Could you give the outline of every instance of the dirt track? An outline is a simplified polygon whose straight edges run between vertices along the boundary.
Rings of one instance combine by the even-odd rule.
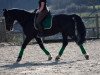
[[[20,63],[15,63],[16,60],[20,49],[20,46],[9,46],[9,44],[3,43],[0,44],[0,75],[100,75],[100,40],[95,40],[97,41],[87,41],[84,45],[84,46],[86,50],[90,56],[90,60],[85,60],[85,59],[81,52],[79,48],[75,43],[71,42],[68,45],[65,50],[63,55],[62,56],[60,61],[59,62],[55,62],[55,58],[58,53],[59,50],[62,45],[61,43],[55,43],[45,44],[45,46],[51,54],[53,58],[51,61],[47,61],[47,57],[39,47],[37,44],[33,45],[28,45],[24,53],[23,58]]]

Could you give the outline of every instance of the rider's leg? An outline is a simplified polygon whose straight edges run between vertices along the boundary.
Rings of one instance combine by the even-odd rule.
[[[46,10],[41,12],[40,12],[37,17],[36,22],[37,28],[38,26],[38,32],[39,30],[38,36],[43,36],[44,26],[43,28],[42,22],[46,15],[47,15],[47,11]]]

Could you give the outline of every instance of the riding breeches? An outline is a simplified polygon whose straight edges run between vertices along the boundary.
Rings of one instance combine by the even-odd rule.
[[[43,10],[43,11],[39,13],[36,19],[36,25],[40,31],[41,30],[43,29],[42,22],[44,18],[45,18],[48,13],[48,11],[47,10]]]

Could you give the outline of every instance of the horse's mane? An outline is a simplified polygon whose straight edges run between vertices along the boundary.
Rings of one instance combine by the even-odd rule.
[[[32,13],[28,11],[23,9],[14,8],[12,9],[7,10],[10,11],[17,13],[16,12],[29,14],[30,13]]]

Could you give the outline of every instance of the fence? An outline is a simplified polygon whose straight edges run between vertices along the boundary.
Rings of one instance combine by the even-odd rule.
[[[99,17],[97,13],[94,17],[83,17],[83,19],[86,29],[87,32],[86,35],[87,33],[86,38],[89,39],[93,39],[91,38],[98,39],[100,38],[100,15]]]
[[[86,28],[86,39],[99,39],[100,37],[100,16],[97,15],[99,14],[95,15],[94,17],[84,17],[82,18]],[[6,33],[5,26],[4,18],[0,18],[0,42],[11,42],[21,44],[23,41],[24,37],[22,32],[9,32],[11,33],[7,32]],[[62,38],[60,34],[56,34],[56,35],[44,38],[44,40],[46,40],[55,41],[56,39],[56,41],[61,40],[62,40]],[[32,40],[33,43],[35,40]]]
[[[5,25],[4,18],[2,16],[0,19],[0,42],[2,42],[6,41],[6,36]]]

